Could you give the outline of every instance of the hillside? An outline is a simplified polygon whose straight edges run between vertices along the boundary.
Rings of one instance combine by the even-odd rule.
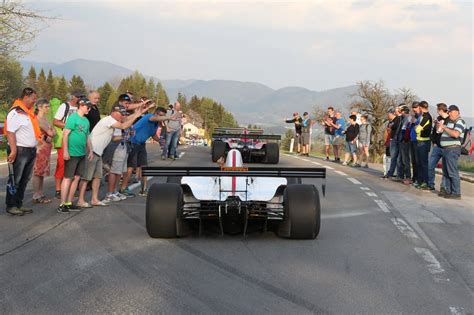
[[[184,93],[189,98],[193,95],[209,97],[223,104],[228,111],[232,112],[237,120],[244,125],[251,123],[263,126],[279,127],[283,119],[290,116],[295,111],[302,112],[307,111],[311,113],[314,105],[332,105],[346,110],[350,102],[350,95],[355,92],[356,87],[352,86],[333,89],[325,91],[313,91],[300,87],[287,87],[276,90],[262,84],[253,82],[245,82],[226,80],[163,80],[153,77],[157,81],[161,81],[171,100],[175,99],[178,92]],[[77,59],[62,64],[21,61],[25,76],[31,65],[37,69],[44,68],[47,72],[50,68],[55,75],[63,75],[69,80],[73,74],[81,76],[87,84],[97,87],[101,85],[106,81],[113,81],[131,74],[134,71],[108,62]]]

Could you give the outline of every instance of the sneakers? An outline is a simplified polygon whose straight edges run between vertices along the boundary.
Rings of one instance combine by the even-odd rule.
[[[447,194],[443,197],[446,199],[450,199],[459,200],[461,199],[461,195],[459,194]]]
[[[439,192],[438,195],[440,197],[444,197],[448,195],[450,195],[444,190],[443,190]]]
[[[383,175],[381,178],[385,180],[388,180],[390,177],[387,175]]]
[[[360,168],[362,166],[360,164],[356,163],[352,166],[356,168]]]
[[[429,186],[425,183],[423,183],[416,188],[423,190],[428,190],[429,188]]]
[[[365,168],[369,168],[368,164],[366,164],[362,167]]]
[[[23,213],[28,214],[33,212],[33,209],[25,207],[24,208],[23,206],[18,209],[21,210]]]
[[[136,194],[131,191],[127,188],[128,189],[121,190],[118,192],[124,195],[128,198],[132,198],[136,196]]]
[[[55,195],[56,200],[57,199],[61,199],[61,192],[58,190],[56,190]]]
[[[104,202],[117,202],[122,200],[121,198],[113,193],[107,193],[103,201]],[[126,200],[126,197],[125,198]]]
[[[148,193],[147,190],[140,190],[138,194],[140,195],[138,196],[142,196],[146,197]]]
[[[403,180],[401,178],[393,176],[394,177],[389,178],[393,181],[396,182],[400,182]]]
[[[11,215],[15,215],[22,216],[25,214],[23,211],[16,207],[13,207],[9,208],[5,211]]]
[[[161,158],[162,160],[166,160],[166,157],[162,155]]]
[[[121,199],[119,200],[126,200],[127,198],[128,197],[124,195],[117,191],[118,192],[112,193],[117,197]]]
[[[60,204],[58,208],[57,207],[57,212],[60,213],[70,213],[69,209],[70,207],[70,205],[66,204]]]
[[[343,162],[342,164],[343,166],[347,166],[349,164],[347,162]]]
[[[73,205],[71,202],[70,204],[66,204],[68,207],[69,212],[78,212],[82,211],[82,208],[78,207],[77,205]]]
[[[326,156],[326,159],[324,160],[329,161],[330,160],[329,156]]]
[[[412,180],[410,179],[404,179],[403,182],[403,184],[407,185],[411,185],[412,184]]]

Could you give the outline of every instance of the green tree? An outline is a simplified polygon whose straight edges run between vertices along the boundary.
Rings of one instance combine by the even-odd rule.
[[[119,95],[117,91],[112,91],[109,96],[107,100],[105,111],[105,113],[107,113],[111,111],[112,107],[117,101]]]
[[[82,78],[78,75],[73,75],[70,81],[69,91],[72,92],[77,91],[83,93],[85,96],[86,92],[86,89],[85,84]]]
[[[23,83],[22,68],[19,62],[11,58],[4,56],[0,55],[0,117],[1,115],[3,120],[8,110],[8,109],[13,101],[20,96],[21,91],[23,87]]]
[[[37,76],[35,68],[32,66],[31,66],[25,81],[27,87],[30,87],[36,90],[37,88]]]
[[[158,82],[156,86],[156,101],[157,105],[163,107],[167,108],[167,107],[169,104],[169,99],[165,90],[161,82]]]
[[[281,144],[281,148],[284,150],[288,150],[290,149],[291,139],[294,138],[294,134],[292,130],[290,129],[288,129],[285,134],[284,138],[282,140]]]
[[[179,92],[178,91],[177,102],[179,102],[181,105],[181,109],[183,112],[187,112],[188,108],[187,107],[187,101],[186,97],[183,93]]]
[[[121,81],[117,90],[121,94],[127,92],[125,91],[129,91],[133,92],[136,98],[139,98],[148,94],[148,87],[147,82],[145,78],[142,74],[137,71],[136,70],[133,74],[121,80]]]
[[[47,97],[48,89],[48,85],[46,80],[46,76],[44,70],[45,69],[41,69],[37,79],[37,88],[38,96],[41,97]]]
[[[111,83],[107,82],[104,85],[98,88],[98,92],[100,93],[100,97],[99,104],[98,104],[100,112],[103,114],[110,112],[111,107],[108,106],[109,97],[113,94],[115,93],[114,88],[109,84]]]
[[[53,76],[51,69],[50,69],[46,80],[47,86],[47,91],[45,95],[45,96],[47,99],[51,99],[52,97],[56,96],[56,81]]]
[[[65,101],[67,100],[67,95],[69,90],[68,83],[63,75],[58,81],[58,83],[56,93],[57,98],[64,102]]]
[[[156,98],[155,83],[153,78],[150,78],[147,84],[147,97],[150,99],[155,100]]]

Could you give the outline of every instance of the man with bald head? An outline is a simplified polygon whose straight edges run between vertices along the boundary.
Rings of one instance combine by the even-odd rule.
[[[92,131],[95,126],[100,120],[101,119],[99,110],[98,105],[100,98],[100,94],[96,91],[90,91],[88,95],[88,99],[91,105],[91,108],[88,114],[86,114],[86,118],[87,118],[90,124],[90,130],[92,133]]]

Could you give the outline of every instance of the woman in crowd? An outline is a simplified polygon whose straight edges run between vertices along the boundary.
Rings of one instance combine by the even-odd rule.
[[[45,197],[43,190],[44,177],[50,175],[50,158],[52,147],[52,139],[55,135],[55,131],[51,123],[48,121],[47,116],[50,106],[49,102],[45,99],[39,99],[36,104],[37,117],[42,135],[42,139],[38,144],[37,149],[36,158],[33,170],[33,190],[34,188],[33,201],[36,203],[50,203],[52,200]]]

